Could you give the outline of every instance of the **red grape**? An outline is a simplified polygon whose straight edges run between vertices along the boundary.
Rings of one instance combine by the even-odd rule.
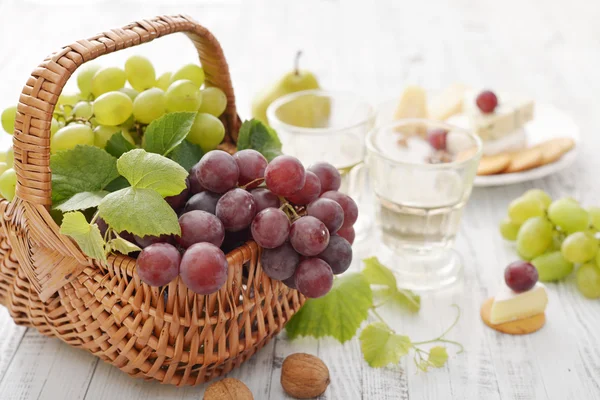
[[[353,226],[356,221],[358,217],[358,208],[356,204],[352,198],[342,193],[335,191],[328,191],[321,196],[321,198],[327,198],[336,201],[342,208],[344,212],[344,222],[341,228],[347,228]]]
[[[216,205],[218,201],[223,195],[207,191],[205,191],[195,194],[189,198],[184,208],[184,213],[195,210],[205,211],[215,215],[216,211]]]
[[[108,228],[108,226],[104,219],[100,217],[99,216],[96,220],[96,224],[98,227],[103,238]]]
[[[498,104],[498,99],[496,95],[491,91],[487,90],[481,92],[476,99],[476,103],[478,107],[482,113],[493,113]]]
[[[222,245],[221,244],[221,249],[226,253],[227,253],[241,246],[247,242],[252,239],[251,233],[249,228],[240,231],[234,232],[225,232],[225,239]]]
[[[439,150],[446,150],[446,140],[448,132],[447,130],[438,128],[427,131],[427,139],[429,143],[434,149]]]
[[[337,235],[342,237],[347,240],[350,244],[353,244],[355,239],[355,231],[353,227],[348,227],[350,228],[342,228],[336,232]]]
[[[178,194],[173,196],[169,196],[164,198],[171,207],[175,210],[177,210],[181,208],[185,205],[189,195],[189,191],[190,185],[188,179],[186,179],[185,184],[186,182],[186,187],[183,191]]]
[[[198,179],[198,175],[199,175],[197,171],[199,167],[200,163],[198,161],[191,169],[189,173],[188,178],[190,190],[191,193],[196,194],[206,190],[200,183]]]
[[[138,247],[144,248],[156,243],[165,243],[174,244],[175,241],[173,235],[168,235],[152,236],[148,236],[140,237],[134,234],[135,242],[140,246]]]
[[[216,210],[216,215],[222,222],[226,230],[231,231],[238,231],[247,227],[251,224],[252,220],[256,214],[256,203],[253,196],[245,190],[237,188],[229,191],[222,196],[217,203]]]
[[[195,172],[198,180],[202,187],[213,192],[220,193],[224,193],[236,186],[239,178],[239,169],[235,160],[231,155],[221,150],[212,150],[204,155],[200,161]]]
[[[228,262],[223,252],[217,247],[210,243],[197,243],[188,248],[181,259],[180,275],[183,282],[189,289],[198,294],[205,295],[211,294],[217,291],[223,286],[227,279]]]
[[[531,263],[519,260],[508,265],[505,270],[504,276],[507,286],[516,292],[523,292],[532,288],[538,280],[538,271]]]
[[[262,154],[255,150],[250,149],[247,149],[236,152],[233,156],[238,166],[240,172],[238,185],[243,186],[257,179],[264,177],[265,169],[268,163],[267,159]],[[245,188],[250,189],[258,186],[262,182],[257,182]]]
[[[273,159],[266,168],[265,173],[265,181],[268,188],[270,190],[277,195],[286,197],[291,195],[301,189],[305,183],[305,171],[303,166],[297,158],[285,155],[281,155]]]
[[[297,192],[287,197],[290,202],[297,205],[305,205],[318,198],[321,192],[321,185],[318,177],[313,173],[309,171],[306,171],[306,177],[304,186]]]
[[[332,272],[337,275],[346,271],[349,267],[352,261],[352,248],[349,242],[341,236],[335,235],[331,235],[327,248],[317,256],[327,262],[331,268]]]
[[[315,256],[325,250],[328,244],[330,235],[324,223],[312,216],[305,216],[296,220],[291,226],[289,235],[291,244],[298,253],[305,256]]]
[[[321,297],[329,292],[333,284],[333,274],[330,266],[324,261],[318,258],[309,258],[299,263],[294,275],[296,288],[300,293],[309,298],[316,298]]]
[[[300,261],[300,256],[294,249],[288,241],[282,245],[273,249],[263,249],[261,256],[261,266],[263,270],[270,278],[278,280],[284,280],[293,276],[297,266]]]
[[[290,228],[290,223],[286,214],[281,210],[277,208],[267,208],[256,214],[251,224],[251,230],[253,239],[263,248],[271,249],[282,245],[287,240]]]
[[[257,188],[250,191],[256,202],[257,208],[257,213],[269,207],[278,208],[280,207],[280,201],[279,197],[266,188]]]
[[[332,165],[328,163],[324,162],[320,162],[310,166],[308,170],[316,174],[320,181],[321,185],[321,194],[333,190],[338,190],[341,185],[341,176],[338,170]]]
[[[181,257],[177,248],[170,244],[164,243],[155,243],[143,249],[137,258],[136,265],[137,273],[142,281],[151,286],[157,287],[166,285],[172,281],[179,274]]]
[[[328,198],[320,198],[308,204],[307,211],[307,215],[312,216],[322,221],[325,225],[330,233],[331,234],[335,233],[342,227],[344,220],[344,212],[341,206],[335,201]]]
[[[293,275],[288,278],[281,281],[289,288],[292,289],[296,289],[295,278],[295,276]]]
[[[225,234],[224,227],[221,221],[214,215],[204,211],[195,210],[182,214],[179,219],[179,223],[181,228],[181,237],[178,238],[178,242],[182,247],[187,248],[196,243],[206,242],[211,243],[216,246],[220,246],[223,242]]]

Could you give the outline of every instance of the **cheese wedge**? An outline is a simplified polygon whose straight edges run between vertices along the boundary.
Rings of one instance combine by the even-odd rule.
[[[490,322],[493,324],[501,324],[507,322],[530,317],[544,312],[548,303],[548,299],[546,289],[544,285],[538,282],[533,288],[525,292],[517,293],[504,285],[499,293],[495,296],[491,311]]]
[[[443,121],[455,115],[460,114],[463,110],[463,103],[466,91],[468,86],[458,83],[452,85],[447,87],[429,102],[428,111],[429,118],[434,120]]]
[[[412,85],[405,88],[401,96],[394,114],[394,120],[410,118],[427,118],[428,114],[427,107],[427,97],[426,92],[421,86]],[[408,134],[413,134],[417,133],[422,134],[426,134],[426,126],[419,124],[415,124],[415,126],[402,126],[402,132]]]

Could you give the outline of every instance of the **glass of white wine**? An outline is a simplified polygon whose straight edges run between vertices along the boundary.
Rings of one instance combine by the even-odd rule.
[[[288,94],[274,101],[267,109],[268,122],[277,132],[282,142],[284,153],[296,157],[307,167],[314,163],[325,161],[329,162],[339,170],[342,176],[342,184],[340,191],[350,195],[360,206],[366,201],[365,194],[369,192],[364,160],[366,153],[364,144],[366,135],[374,127],[375,113],[371,105],[358,95],[342,92],[334,92],[319,90],[308,90]],[[369,227],[369,218],[362,210],[354,227],[357,240],[365,236]]]
[[[462,263],[460,255],[452,248],[459,227],[462,211],[469,198],[482,150],[481,140],[474,133],[443,123],[419,119],[403,119],[375,128],[368,135],[366,141],[368,167],[375,199],[377,231],[382,243],[382,258],[389,258],[388,265],[393,265],[394,272],[404,287],[416,290],[428,290],[437,289],[457,282],[462,275]]]

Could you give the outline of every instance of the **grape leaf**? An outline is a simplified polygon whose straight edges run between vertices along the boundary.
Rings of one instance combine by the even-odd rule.
[[[429,364],[434,367],[439,368],[443,367],[446,363],[448,359],[448,354],[446,348],[442,346],[435,346],[430,349],[428,359]]]
[[[375,257],[371,257],[363,260],[365,267],[362,273],[371,285],[381,285],[385,287],[374,292],[376,296],[381,297],[385,300],[390,300],[401,306],[405,307],[414,312],[419,311],[420,307],[420,296],[407,289],[398,289],[396,279],[391,270],[385,266]]]
[[[180,228],[177,215],[159,193],[153,189],[129,187],[109,194],[101,201],[98,208],[100,217],[104,219],[108,225],[118,232],[127,231],[141,237],[150,235],[157,236],[164,234],[173,234],[180,235]]]
[[[238,150],[249,149],[253,149],[258,151],[266,157],[270,161],[274,158],[282,154],[282,144],[275,130],[267,126],[260,121],[255,119],[251,119],[244,122],[240,128],[238,137],[237,148]]]
[[[134,188],[143,188],[155,190],[164,197],[176,195],[182,192],[186,187],[186,179],[189,173],[177,163],[163,156],[153,153],[149,153],[142,149],[135,149],[124,154],[117,160],[117,168],[120,174],[125,177]]]
[[[359,338],[361,343],[361,348],[365,359],[370,366],[375,368],[380,367],[384,367],[390,364],[397,364],[402,356],[407,355],[412,345],[409,336],[395,334],[387,325],[381,322],[377,322],[369,325],[362,331]]]
[[[169,154],[169,158],[181,165],[185,170],[189,171],[203,156],[203,152],[201,148],[197,145],[190,142],[184,139],[178,146],[174,148],[172,152]]]
[[[113,134],[107,142],[105,148],[107,152],[115,157],[119,157],[123,154],[137,147],[126,140],[121,132],[116,132],[118,133]]]
[[[97,225],[95,224],[92,225],[88,223],[83,213],[77,211],[73,212],[69,212],[64,214],[60,230],[60,233],[72,237],[76,242],[84,253],[91,258],[106,261],[106,255],[104,249],[104,241]]]
[[[141,251],[141,248],[134,244],[126,240],[121,237],[116,238],[112,239],[107,243],[107,252],[113,251],[117,251],[123,254],[128,254],[137,251]]]
[[[381,289],[377,289],[373,291],[374,296],[381,300],[386,302],[389,301],[399,306],[406,308],[412,312],[416,312],[420,310],[420,296],[416,294],[409,290],[396,288],[390,288],[386,287]]]
[[[52,207],[63,212],[78,210],[83,210],[94,207],[97,207],[100,202],[108,193],[107,191],[97,191],[93,192],[81,192],[76,194],[70,198]]]
[[[360,274],[346,274],[335,279],[331,291],[323,297],[316,299],[308,299],[304,305],[290,320],[286,325],[286,330],[290,339],[300,336],[312,336],[317,338],[325,336],[332,336],[342,343],[351,339],[356,333],[361,324],[367,317],[369,308],[373,305],[371,289],[366,279]]]
[[[114,180],[109,183],[105,188],[106,191],[113,192],[130,186],[130,185],[126,178],[122,176],[119,176]]]
[[[104,150],[94,146],[79,145],[74,148],[54,154],[50,158],[50,167],[52,171],[52,202],[56,204],[67,199],[80,192],[93,192],[102,190],[112,181],[119,176],[116,165],[116,159]]]
[[[156,153],[162,155],[167,155],[185,139],[189,132],[196,116],[196,112],[179,112],[166,114],[152,122],[146,129],[144,136],[145,138],[144,149],[152,153]]]

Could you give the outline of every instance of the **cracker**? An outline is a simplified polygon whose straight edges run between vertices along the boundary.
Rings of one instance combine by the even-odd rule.
[[[535,146],[537,148],[542,152],[543,160],[543,165],[548,164],[556,161],[560,159],[563,155],[569,151],[574,147],[575,143],[572,139],[568,138],[558,138],[556,139],[552,139],[541,143]]]
[[[510,154],[511,161],[508,166],[504,172],[507,173],[521,172],[527,170],[538,167],[543,165],[543,157],[542,152],[539,148],[535,148],[526,149],[516,152]]]
[[[505,153],[501,153],[496,155],[490,156],[483,156],[480,161],[477,171],[477,175],[488,175],[497,174],[505,171],[511,162],[511,156]]]
[[[500,324],[491,324],[490,320],[491,316],[491,310],[494,299],[492,296],[483,303],[480,312],[481,318],[486,325],[495,330],[503,333],[515,335],[523,335],[532,333],[537,331],[543,327],[545,323],[545,314],[541,313],[528,318],[508,322]]]

